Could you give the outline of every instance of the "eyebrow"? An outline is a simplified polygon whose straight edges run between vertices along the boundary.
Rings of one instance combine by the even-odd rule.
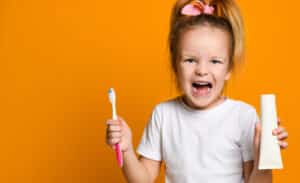
[[[198,58],[195,56],[183,55],[182,54],[181,58]]]
[[[224,62],[225,60],[226,62],[226,59],[222,57],[212,57],[212,59],[220,60]]]
[[[194,58],[194,59],[199,57],[195,56],[194,56],[190,54],[180,54],[180,58]]]
[[[187,55],[180,55],[181,59],[188,58],[198,59],[198,57],[196,56],[194,56],[186,54]],[[224,62],[227,60],[223,57],[218,57],[214,56],[210,58],[213,59],[220,60]]]

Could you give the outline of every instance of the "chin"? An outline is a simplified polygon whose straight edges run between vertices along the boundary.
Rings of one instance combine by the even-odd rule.
[[[212,103],[212,102],[211,100],[203,99],[197,99],[197,101],[193,101],[192,104],[193,102],[193,107],[197,109],[206,109],[210,108],[210,107]]]
[[[213,101],[210,97],[196,97],[192,95],[187,95],[185,96],[187,101],[186,101],[189,105],[191,107],[197,109],[205,109],[209,108]]]
[[[196,109],[207,109],[214,106],[215,105],[221,101],[221,94],[217,95],[213,95],[213,93],[209,93],[211,94],[207,96],[195,96],[192,94],[185,95],[188,101],[185,101],[192,107]]]

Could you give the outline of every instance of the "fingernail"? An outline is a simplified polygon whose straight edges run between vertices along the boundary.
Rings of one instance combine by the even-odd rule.
[[[284,148],[285,146],[284,142],[279,141],[278,143],[280,147],[280,148]]]

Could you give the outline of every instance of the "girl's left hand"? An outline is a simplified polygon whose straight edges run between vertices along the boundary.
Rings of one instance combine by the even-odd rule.
[[[274,129],[272,132],[274,136],[277,136],[278,142],[280,146],[281,149],[286,149],[288,146],[288,144],[285,140],[288,138],[288,134],[284,127],[280,126],[280,120],[278,120],[278,128]],[[261,124],[258,122],[255,127],[254,144],[254,159],[256,165],[258,163],[259,155],[260,144],[261,128]]]
[[[279,124],[278,128],[274,129],[272,133],[273,133],[274,136],[277,136],[278,142],[281,148],[282,149],[286,149],[288,147],[288,143],[285,141],[288,137],[288,134],[284,127],[280,126],[280,120],[278,120],[278,126]]]

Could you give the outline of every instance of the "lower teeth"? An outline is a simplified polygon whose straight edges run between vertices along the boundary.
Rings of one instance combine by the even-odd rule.
[[[203,87],[194,87],[198,90],[205,89],[206,87],[205,88]],[[211,88],[209,87],[207,87],[207,90],[209,93],[211,90]]]

